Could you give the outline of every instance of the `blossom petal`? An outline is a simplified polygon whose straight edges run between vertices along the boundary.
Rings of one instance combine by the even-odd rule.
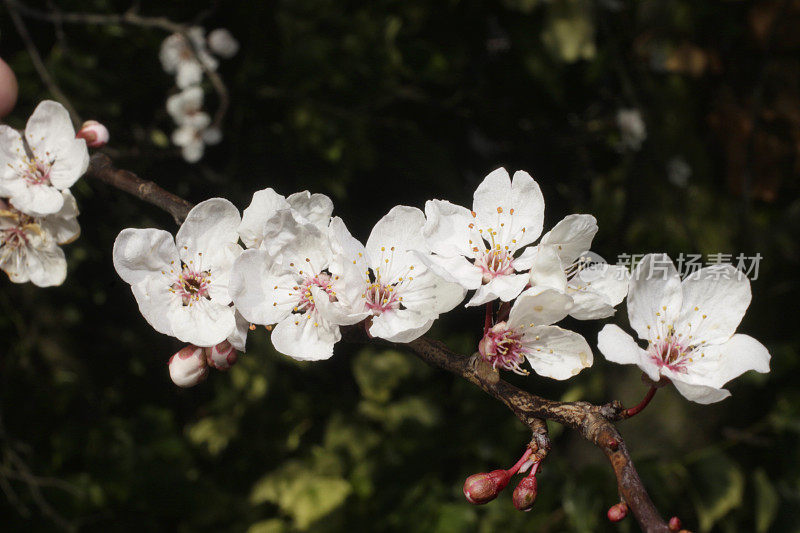
[[[245,246],[249,248],[259,248],[264,237],[265,225],[269,219],[273,217],[280,210],[290,208],[289,204],[284,197],[276,192],[272,189],[263,189],[253,194],[253,198],[242,214],[242,222],[239,226],[239,233]]]
[[[499,299],[505,302],[512,300],[518,296],[528,283],[529,277],[523,274],[511,274],[494,277],[488,284],[481,285],[466,305],[467,307],[480,305],[494,300]]]
[[[29,184],[21,179],[17,181],[5,184],[11,196],[10,203],[16,208],[25,213],[37,216],[44,216],[56,213],[62,209],[64,202],[64,198],[59,190],[48,185],[42,184]]]
[[[701,385],[690,384],[673,378],[672,381],[678,391],[687,399],[702,404],[709,404],[718,402],[730,396],[730,392],[726,389],[722,389]]]
[[[180,270],[180,259],[172,235],[166,231],[155,229],[140,229],[128,228],[119,233],[115,241],[113,249],[113,261],[115,269],[122,279],[132,285],[154,275],[160,275],[162,271],[167,271],[171,269]]]
[[[552,245],[539,246],[538,252],[534,258],[530,273],[530,281],[532,286],[538,286],[549,287],[562,292],[566,292],[567,282],[567,278],[560,258],[556,247]]]
[[[682,299],[680,278],[674,265],[666,254],[647,254],[639,263],[634,271],[629,287],[628,300],[628,312],[630,323],[641,339],[648,340],[657,336],[666,337],[667,329],[674,324],[680,313]]]
[[[440,314],[451,310],[463,301],[466,291],[461,285],[447,281],[431,271],[427,271],[411,280],[407,280],[395,288],[402,297],[402,303],[407,309],[419,312],[431,318],[437,318]]]
[[[559,380],[567,379],[577,374],[582,370],[591,366],[593,362],[593,355],[591,349],[585,339],[577,333],[554,326],[536,326],[524,330],[522,341],[527,350],[526,358],[533,369],[539,375]]]
[[[761,373],[769,372],[770,355],[766,347],[754,338],[741,334],[735,334],[729,340],[722,344],[698,348],[701,354],[693,353],[692,362],[687,365],[688,369],[686,381],[693,384],[700,384],[720,388],[729,381],[750,370],[754,370]]]
[[[175,336],[172,329],[172,323],[169,316],[170,310],[182,305],[179,296],[169,292],[169,280],[162,276],[145,277],[130,286],[138,305],[140,312],[147,322],[158,332],[171,336]]]
[[[539,186],[527,172],[516,171],[512,180],[505,168],[499,168],[488,175],[475,191],[473,207],[479,223],[484,229],[491,228],[499,234],[500,243],[509,244],[516,239],[515,246],[519,248],[533,242],[541,235],[544,215],[544,200]]]
[[[40,223],[44,230],[51,235],[55,242],[61,245],[73,242],[80,234],[80,226],[77,220],[78,210],[77,203],[68,189],[61,192],[64,202],[60,211],[54,214],[43,217]]]
[[[0,125],[0,196],[10,196],[10,193],[6,192],[4,188],[4,181],[14,179],[18,179],[18,170],[24,163],[25,150],[22,137],[18,131],[6,125]]]
[[[289,315],[300,299],[295,288],[296,279],[292,274],[281,269],[264,250],[250,250],[243,252],[236,260],[233,265],[228,289],[237,310],[250,322],[263,325],[275,324]]]
[[[426,221],[422,233],[427,245],[432,252],[445,257],[451,257],[460,256],[473,257],[474,253],[470,244],[474,231],[470,226],[474,224],[474,218],[466,208],[441,200],[430,200],[425,203],[425,211]]]
[[[530,327],[537,325],[549,325],[559,321],[567,316],[572,306],[572,298],[562,292],[550,288],[540,287],[534,287],[522,293],[514,303],[509,314],[508,325],[513,328]]]
[[[680,316],[675,325],[676,330],[692,337],[693,342],[698,341],[714,344],[723,343],[733,335],[744,315],[751,301],[750,281],[745,275],[730,264],[714,265],[700,269],[689,276],[681,283],[683,302]]]
[[[318,193],[312,194],[308,191],[303,191],[290,195],[287,199],[288,203],[295,212],[303,217],[303,219],[323,230],[328,227],[334,207],[332,201],[328,196]]]
[[[210,347],[220,343],[227,339],[234,331],[236,327],[234,309],[229,306],[220,304],[212,300],[201,299],[189,305],[173,306],[168,313],[173,335],[183,342],[187,342],[202,347]]]
[[[450,282],[457,283],[466,289],[478,289],[481,285],[483,275],[481,269],[469,261],[463,256],[457,256],[447,257],[436,255],[432,255],[421,252],[415,252],[418,258],[437,275]]]
[[[563,219],[546,234],[542,237],[540,244],[552,245],[557,249],[559,257],[565,266],[569,266],[585,252],[589,251],[593,239],[598,230],[597,223],[595,217],[585,214],[572,214]]]
[[[249,323],[241,314],[237,309],[235,315],[235,329],[227,339],[235,349],[240,352],[246,352],[246,342],[249,331]]]
[[[419,337],[428,331],[435,321],[425,314],[419,312],[408,310],[391,310],[374,317],[370,326],[369,333],[374,337],[382,338],[391,342],[407,343]]]
[[[660,380],[660,374],[658,366],[651,360],[646,351],[639,346],[632,337],[617,326],[612,324],[607,324],[600,332],[598,336],[598,348],[605,358],[612,362],[620,364],[633,364],[638,366],[641,370],[647,374],[650,379],[656,382]]]
[[[224,245],[238,242],[239,238],[237,230],[241,221],[238,210],[230,201],[220,198],[213,198],[198,204],[190,211],[181,227],[176,234],[175,241],[181,255],[185,259],[191,258],[196,261],[202,263],[203,269],[210,269],[230,266],[231,258]],[[197,254],[202,254],[201,261],[198,260]]]
[[[404,275],[411,264],[405,253],[412,250],[428,251],[422,237],[422,231],[425,224],[425,217],[422,211],[416,208],[404,206],[395,206],[374,226],[366,243],[366,250],[369,266],[376,268],[380,267],[382,277],[388,280],[393,280]]]
[[[352,236],[340,217],[332,217],[328,230],[333,258],[329,270],[334,276],[332,284],[337,292],[337,297],[354,312],[361,312],[364,308],[364,300],[362,296],[365,284],[368,280],[366,273],[367,267],[365,250],[363,245]]]
[[[51,242],[50,245],[39,247],[28,246],[20,259],[21,263],[19,271],[13,275],[11,271],[7,271],[12,281],[18,282],[29,280],[35,285],[41,287],[59,286],[66,280],[67,266],[63,250]],[[5,265],[1,265],[5,270]]]
[[[329,359],[333,354],[333,345],[342,338],[338,327],[319,322],[301,317],[290,316],[278,323],[271,334],[271,338],[273,345],[277,351],[295,359],[311,361]]]
[[[575,306],[569,314],[578,320],[585,320],[605,318],[613,315],[615,306],[623,301],[628,292],[629,274],[625,266],[602,264],[590,265],[579,272],[569,281],[567,292],[574,298]]]

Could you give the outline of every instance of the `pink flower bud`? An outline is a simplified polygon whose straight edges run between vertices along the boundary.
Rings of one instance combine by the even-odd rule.
[[[489,502],[496,498],[502,490],[506,487],[510,480],[511,475],[508,471],[500,469],[487,473],[481,473],[475,474],[467,478],[462,489],[468,502],[475,505],[481,505]]]
[[[18,93],[18,81],[12,69],[0,58],[0,118],[7,116],[13,109],[17,101]]]
[[[226,371],[238,361],[238,354],[229,341],[226,340],[216,346],[203,348],[207,364],[209,366],[221,371]]]
[[[621,502],[608,509],[607,516],[610,522],[618,522],[622,520],[627,516],[628,512],[628,507],[626,503]]]
[[[170,376],[172,380],[177,386],[186,388],[194,386],[203,381],[208,376],[208,368],[206,362],[206,358],[203,349],[192,345],[187,345],[171,357],[168,363]]]
[[[76,137],[85,139],[88,147],[95,148],[101,147],[108,143],[110,136],[108,129],[102,124],[93,120],[87,120],[76,134]]]
[[[532,507],[538,492],[537,487],[538,484],[536,476],[527,476],[521,480],[513,492],[512,499],[514,507],[521,511],[530,511]]]
[[[673,516],[669,521],[668,527],[671,532],[676,532],[680,531],[682,527],[682,523],[680,519],[676,516]]]

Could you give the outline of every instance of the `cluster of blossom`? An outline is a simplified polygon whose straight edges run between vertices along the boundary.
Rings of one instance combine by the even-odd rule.
[[[203,27],[196,26],[189,29],[185,34],[179,33],[172,34],[164,40],[161,46],[159,57],[165,72],[175,75],[176,84],[180,91],[167,99],[167,110],[177,127],[172,135],[172,142],[181,148],[182,155],[187,162],[193,163],[201,160],[206,145],[213,145],[221,140],[222,134],[219,128],[212,126],[210,115],[203,110],[204,93],[201,84],[206,70],[213,71],[218,67],[218,62],[214,55],[223,58],[231,58],[238,52],[239,44],[228,30],[222,28],[214,30],[206,37]]]
[[[66,277],[66,260],[61,246],[74,241],[80,233],[77,204],[69,189],[85,172],[89,163],[87,141],[93,146],[103,134],[107,138],[107,130],[98,131],[96,123],[88,123],[76,134],[67,111],[62,105],[52,101],[42,101],[30,117],[23,133],[5,125],[0,125],[0,268],[16,283],[31,282],[41,287],[60,285]]]
[[[487,321],[479,348],[481,357],[496,368],[527,375],[526,364],[539,375],[563,381],[593,364],[592,350],[581,334],[553,325],[569,316],[581,320],[609,318],[627,295],[630,323],[649,347],[643,349],[617,326],[606,325],[599,337],[599,350],[611,361],[638,365],[653,382],[673,382],[685,397],[705,404],[728,396],[722,385],[749,369],[767,372],[770,355],[760,343],[744,335],[733,334],[750,302],[750,281],[730,265],[717,265],[700,270],[682,282],[667,256],[645,255],[630,280],[625,267],[587,262],[588,251],[598,228],[593,216],[581,214],[568,215],[543,236],[544,201],[538,184],[525,172],[517,171],[512,178],[502,167],[488,175],[475,191],[472,210],[440,199],[426,202],[425,210],[397,205],[376,224],[364,245],[351,235],[326,195],[303,192],[284,197],[269,188],[256,193],[242,215],[228,200],[217,198],[200,203],[191,211],[176,236],[155,228],[122,230],[114,245],[114,264],[121,277],[130,284],[143,316],[156,330],[192,344],[171,360],[170,373],[179,386],[194,385],[206,376],[207,367],[228,367],[216,364],[209,350],[243,350],[248,323],[267,326],[275,350],[299,360],[319,360],[331,357],[343,327],[361,323],[370,336],[405,344],[426,333],[439,316],[457,306],[474,290],[466,306],[487,305]],[[658,262],[670,274],[664,280],[641,274]],[[495,324],[490,321],[496,300],[501,302]]]

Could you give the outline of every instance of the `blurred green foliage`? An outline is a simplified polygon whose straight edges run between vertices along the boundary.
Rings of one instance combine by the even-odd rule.
[[[797,314],[800,220],[798,193],[800,122],[800,13],[793,2],[703,2],[655,0],[349,1],[140,2],[141,13],[229,29],[243,44],[238,56],[220,66],[232,96],[222,144],[209,149],[203,162],[188,166],[167,143],[171,125],[163,106],[172,82],[157,62],[162,31],[126,26],[62,25],[26,20],[53,76],[81,113],[109,125],[116,162],[193,201],[223,195],[244,208],[254,190],[270,186],[285,194],[306,188],[329,194],[356,237],[366,238],[372,224],[395,204],[416,205],[436,196],[466,205],[480,178],[499,165],[534,173],[546,194],[546,227],[570,212],[593,212],[601,227],[593,249],[605,257],[648,251],[763,254],[753,302],[740,330],[765,342],[774,356],[771,375],[745,375],[730,385],[734,397],[714,406],[695,406],[665,388],[644,414],[620,426],[658,509],[700,532],[800,531],[800,406]],[[47,290],[0,280],[0,530],[47,531],[57,525],[17,473],[20,460],[41,482],[41,496],[63,520],[84,530],[291,532],[295,531],[635,531],[633,520],[611,527],[603,514],[617,500],[613,475],[599,452],[571,432],[551,424],[554,447],[541,472],[538,501],[530,514],[514,511],[508,493],[481,509],[467,505],[460,490],[468,474],[512,465],[529,437],[513,415],[470,385],[428,367],[407,353],[342,344],[332,360],[304,365],[274,353],[262,328],[250,334],[248,354],[227,374],[214,373],[202,387],[180,391],[170,383],[165,362],[181,345],[150,330],[111,264],[112,239],[124,226],[175,228],[167,215],[96,182],[76,186],[84,235],[67,249],[70,276],[64,286]],[[549,398],[634,402],[646,391],[635,369],[610,365],[598,356],[592,369],[561,384],[533,376],[512,381]],[[1,11],[0,53],[20,77],[20,102],[8,122],[20,127],[38,101],[49,97],[7,15]],[[482,321],[479,311],[461,309],[442,319],[430,334],[466,354],[474,351]],[[622,150],[615,116],[619,108],[640,108],[648,129],[641,150]],[[29,2],[40,9],[121,13],[131,6],[124,0]],[[568,323],[593,342],[600,324]]]

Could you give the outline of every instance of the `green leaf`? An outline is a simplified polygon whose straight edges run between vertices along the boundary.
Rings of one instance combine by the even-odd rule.
[[[756,499],[756,507],[755,511],[756,517],[756,532],[761,533],[768,531],[777,514],[779,503],[779,498],[776,490],[763,469],[759,469],[755,471],[753,478],[755,487]]]
[[[286,523],[280,519],[268,519],[253,524],[248,528],[247,533],[284,533],[288,529]]]
[[[282,511],[292,517],[296,529],[304,529],[342,505],[352,490],[350,484],[340,477],[317,474],[298,462],[289,462],[279,469],[261,478],[254,486],[251,492],[250,500],[253,505],[269,502],[278,505]]]
[[[732,510],[741,504],[744,491],[745,479],[740,467],[719,450],[713,450],[705,454],[691,465],[691,478],[694,483],[693,498],[699,521],[699,530],[703,532],[710,531],[715,524]]]

